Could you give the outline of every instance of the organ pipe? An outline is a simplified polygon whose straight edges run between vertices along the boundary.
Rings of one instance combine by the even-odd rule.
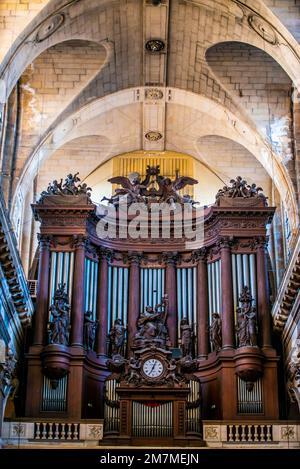
[[[196,332],[196,325],[197,321],[196,317],[197,299],[197,290],[196,286],[197,282],[197,270],[196,266],[191,268],[177,268],[177,300],[178,322],[178,336],[180,336],[180,321],[184,318],[188,318],[189,324],[193,326],[195,334]]]
[[[107,333],[111,328],[115,319],[121,319],[125,327],[127,323],[128,309],[128,301],[129,283],[128,268],[123,267],[109,266],[108,269],[108,316]]]
[[[48,379],[45,375],[43,379],[42,402],[42,411],[52,411],[61,412],[66,411],[66,403],[67,389],[68,377],[66,376],[59,380],[56,388],[55,389],[52,387],[50,379]]]
[[[219,313],[221,316],[221,264],[220,259],[216,261],[208,264],[208,300],[209,320],[209,324],[211,324],[212,318],[212,313]]]
[[[141,311],[144,311],[145,307],[148,306],[154,307],[157,304],[161,302],[161,299],[165,292],[164,288],[164,282],[165,270],[160,268],[141,268],[140,271],[140,280],[141,284],[140,299],[140,307]]]

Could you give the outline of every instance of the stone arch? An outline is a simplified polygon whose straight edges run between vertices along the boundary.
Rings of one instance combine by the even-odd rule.
[[[199,137],[209,134],[216,134],[234,140],[247,148],[260,162],[272,178],[280,193],[282,199],[288,208],[293,229],[297,227],[297,210],[294,190],[289,175],[280,163],[280,158],[264,140],[258,132],[240,119],[223,106],[203,96],[170,87],[168,91],[171,98],[167,106],[172,110],[173,119],[167,119],[168,125],[166,132],[166,149],[180,151],[199,157],[197,147]],[[31,180],[38,166],[58,148],[78,135],[82,136],[90,134],[88,122],[110,112],[116,112],[120,107],[121,111],[120,116],[126,116],[126,112],[134,122],[136,127],[130,144],[121,140],[118,148],[112,135],[111,153],[107,154],[107,159],[122,151],[130,151],[140,148],[139,129],[141,116],[140,111],[141,102],[136,98],[137,94],[133,90],[129,89],[93,101],[87,104],[64,121],[45,137],[44,141],[37,147],[28,160],[19,179],[18,188],[26,194],[27,182]],[[143,96],[142,89],[139,89],[139,96]]]

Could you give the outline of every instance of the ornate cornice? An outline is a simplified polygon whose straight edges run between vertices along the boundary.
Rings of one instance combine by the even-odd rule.
[[[27,282],[23,271],[21,261],[17,250],[15,236],[12,228],[3,209],[4,202],[0,196],[0,264],[8,286],[13,304],[19,318],[20,322],[23,327],[27,327],[31,324],[31,320],[34,308],[30,296],[27,285]]]
[[[293,309],[294,304],[300,289],[300,231],[297,237],[297,241],[279,288],[277,297],[273,305],[272,314],[274,322],[274,327],[278,332],[282,332]]]

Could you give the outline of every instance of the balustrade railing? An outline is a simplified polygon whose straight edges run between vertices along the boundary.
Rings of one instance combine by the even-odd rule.
[[[239,425],[235,424],[228,424],[227,427],[227,442],[269,442],[273,441],[272,425],[268,424],[264,425],[258,424],[243,424]]]
[[[79,423],[43,422],[35,422],[34,440],[79,440]]]

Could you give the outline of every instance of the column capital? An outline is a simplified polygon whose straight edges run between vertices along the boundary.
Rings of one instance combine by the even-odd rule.
[[[224,237],[220,237],[217,243],[218,248],[222,250],[223,249],[231,249],[234,243],[234,237],[232,236],[222,236]]]
[[[191,259],[193,263],[206,262],[208,253],[208,249],[205,247],[203,247],[191,253]]]
[[[141,252],[137,252],[131,251],[127,253],[129,254],[128,255],[127,258],[131,266],[132,265],[139,265],[143,257]]]
[[[39,248],[40,250],[45,249],[49,249],[53,241],[53,237],[48,235],[38,233],[40,234],[37,235],[38,239]]]
[[[259,236],[255,238],[254,239],[254,247],[257,249],[266,249],[268,245],[269,239],[269,237],[267,236]]]
[[[105,261],[109,262],[113,261],[114,257],[114,251],[111,250],[107,248],[101,247],[100,246],[99,253],[99,259],[103,260],[107,260]]]
[[[168,265],[173,265],[175,266],[177,262],[179,262],[181,257],[179,253],[177,252],[166,252],[162,254],[162,261]]]
[[[72,240],[72,246],[76,249],[85,248],[87,241],[87,237],[83,235],[73,235]]]

